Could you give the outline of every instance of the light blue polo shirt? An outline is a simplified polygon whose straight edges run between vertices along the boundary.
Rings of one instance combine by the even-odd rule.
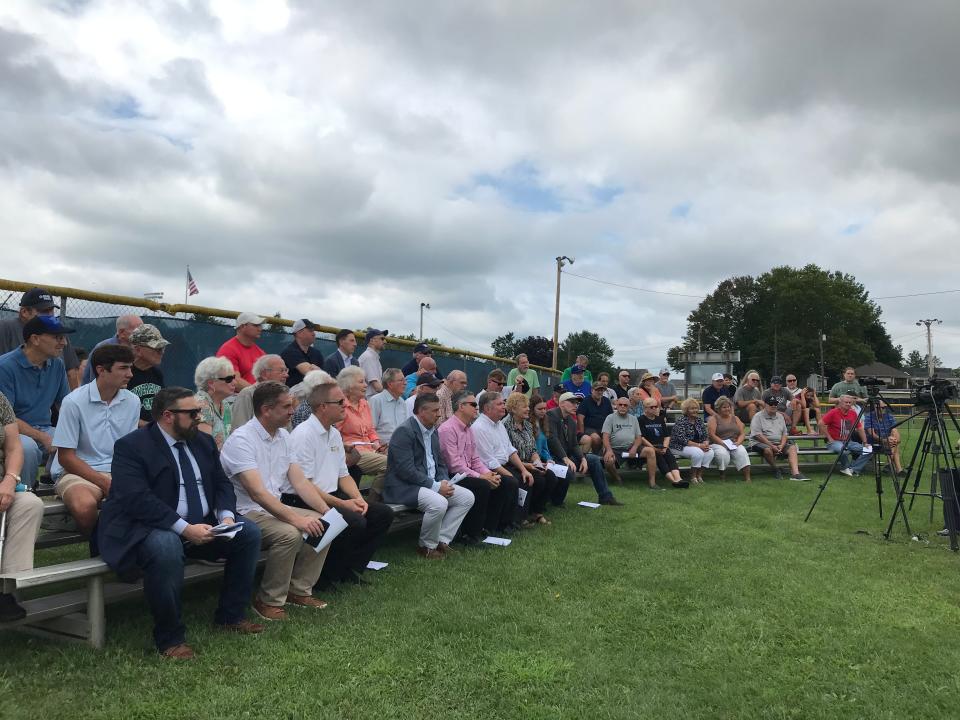
[[[0,357],[0,390],[10,402],[18,419],[36,428],[51,427],[51,407],[62,401],[70,391],[67,381],[63,360],[59,357],[49,359],[38,368],[29,361],[21,346]]]
[[[68,448],[76,450],[77,456],[96,471],[110,473],[114,444],[120,438],[137,429],[140,415],[140,399],[129,390],[121,389],[109,404],[102,400],[96,382],[91,382],[68,394],[62,402],[57,426],[53,438],[53,445],[58,448]],[[51,470],[51,475],[56,479],[65,473],[58,456],[54,461]]]

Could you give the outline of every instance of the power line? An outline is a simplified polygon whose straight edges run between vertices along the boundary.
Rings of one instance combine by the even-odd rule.
[[[900,298],[905,298],[953,293],[960,292],[960,289],[955,289],[951,290],[937,291],[931,292],[927,292],[908,294],[889,296],[877,297],[873,300],[897,299]]]
[[[696,299],[703,300],[705,296],[692,295],[662,291],[658,291],[607,281],[591,277],[570,272],[562,269],[562,273],[597,283],[646,293],[663,295]]]

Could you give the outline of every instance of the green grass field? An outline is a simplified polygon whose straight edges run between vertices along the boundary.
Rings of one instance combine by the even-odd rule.
[[[960,560],[934,532],[943,523],[927,521],[929,501],[917,505],[910,518],[927,540],[912,541],[898,524],[892,542],[883,539],[872,478],[833,478],[809,523],[802,522],[822,474],[809,483],[775,481],[760,473],[753,484],[712,481],[686,491],[651,493],[634,480],[617,493],[627,507],[592,510],[576,507],[576,500],[595,498],[588,484],[574,485],[566,509],[554,512],[552,526],[521,532],[509,548],[468,549],[439,564],[414,558],[415,532],[393,535],[377,558],[391,562],[387,570],[368,574],[374,585],[335,594],[327,611],[290,610],[291,619],[256,637],[222,636],[210,628],[217,583],[195,586],[185,592],[189,640],[201,655],[194,663],[161,662],[151,647],[149,613],[140,601],[108,606],[108,647],[103,652],[8,632],[1,635],[0,684],[3,718],[249,718],[863,718],[952,717],[960,703],[960,687],[953,671],[960,661],[954,630],[960,623]],[[889,514],[893,495],[889,486],[883,500]]]

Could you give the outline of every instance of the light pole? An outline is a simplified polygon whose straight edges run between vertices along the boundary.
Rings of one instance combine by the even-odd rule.
[[[932,351],[932,334],[931,325],[935,323],[938,324],[942,324],[941,320],[935,318],[933,319],[926,319],[916,322],[917,326],[926,325],[927,341],[927,353],[928,375],[929,379],[934,378],[935,370],[934,357]]]
[[[826,385],[824,364],[823,343],[826,339],[826,335],[820,330],[818,330],[819,340],[820,362],[820,379],[818,392],[824,392],[826,389]]]
[[[566,256],[559,256],[555,258],[557,265],[555,311],[553,342],[553,351],[552,366],[554,370],[558,369],[558,340],[559,318],[560,291],[561,273],[562,267],[566,264],[574,265],[574,258]]]
[[[430,309],[430,303],[420,302],[420,327],[419,338],[422,343],[423,340],[423,329],[424,309]]]

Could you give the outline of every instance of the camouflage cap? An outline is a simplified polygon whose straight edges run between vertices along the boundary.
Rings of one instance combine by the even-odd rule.
[[[149,347],[155,350],[162,350],[171,343],[163,338],[158,328],[151,324],[144,324],[134,330],[130,335],[130,343],[133,345]]]

